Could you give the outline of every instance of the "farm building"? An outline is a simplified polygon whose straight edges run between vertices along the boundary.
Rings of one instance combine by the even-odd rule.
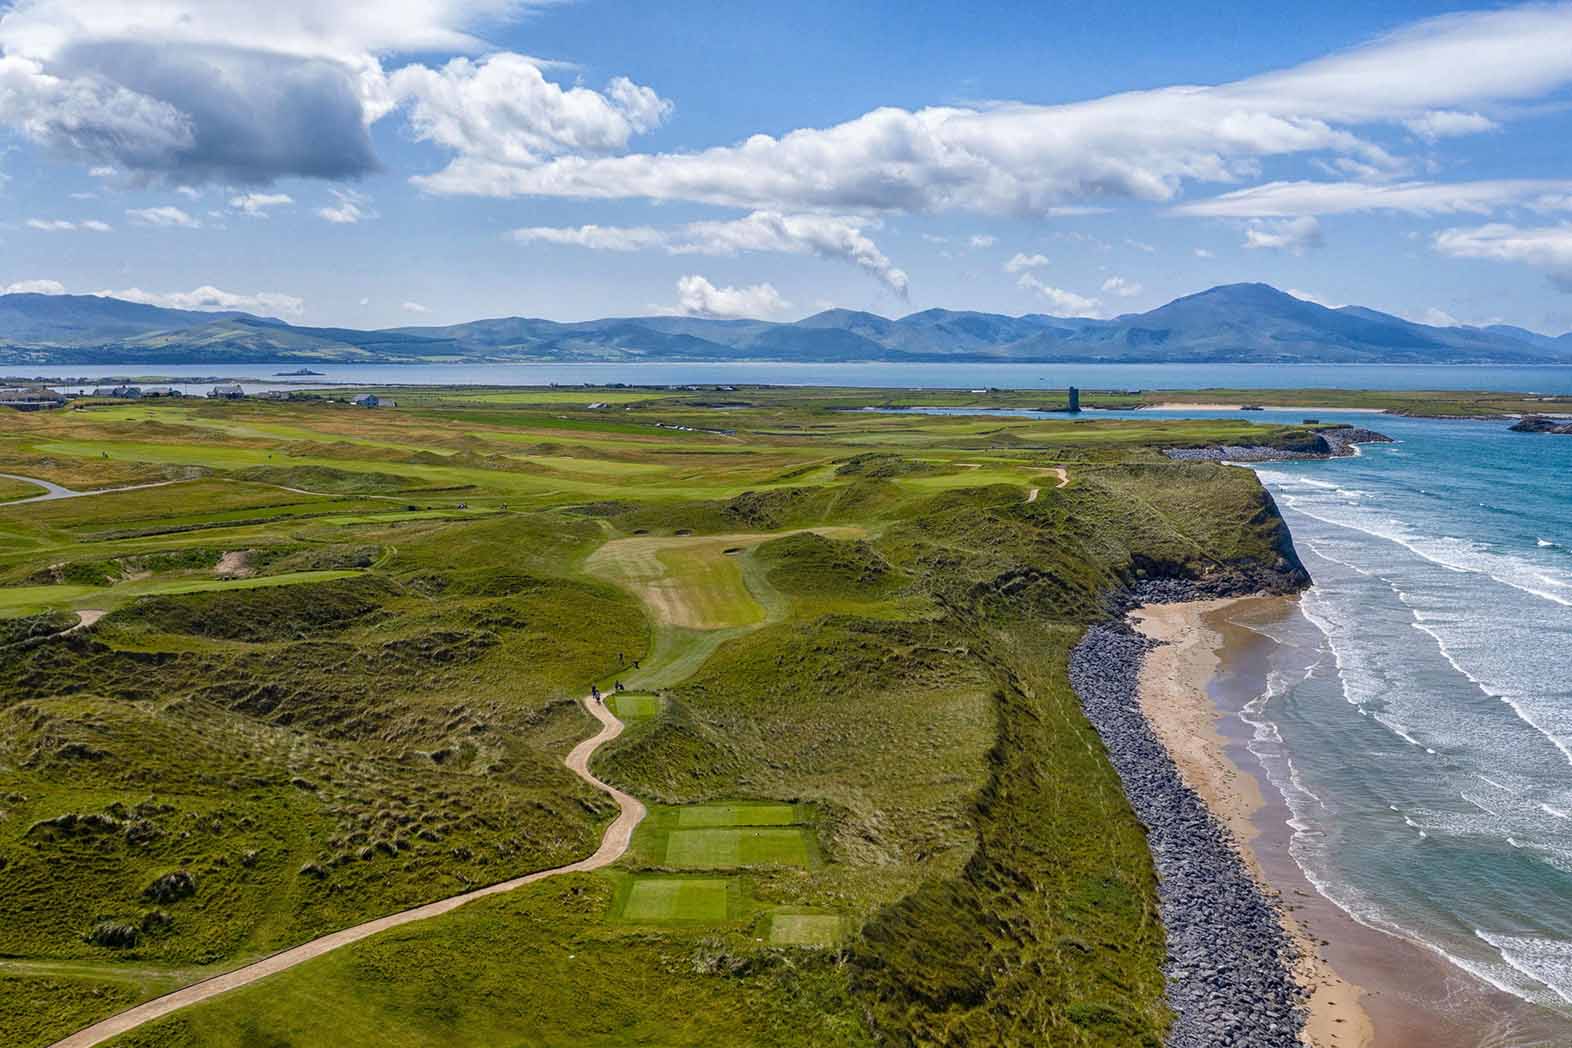
[[[246,395],[242,387],[236,383],[216,384],[206,396],[213,399],[243,399]]]

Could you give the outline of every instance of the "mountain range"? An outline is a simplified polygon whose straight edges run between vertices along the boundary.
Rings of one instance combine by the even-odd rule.
[[[446,326],[364,330],[302,326],[246,313],[185,311],[98,296],[19,294],[0,295],[0,366],[26,364],[358,363],[638,361],[945,362],[1572,364],[1572,332],[1554,337],[1511,326],[1430,326],[1359,306],[1327,308],[1257,282],[1213,287],[1146,312],[1099,319],[929,309],[895,319],[835,308],[794,322],[674,316],[616,318],[568,323],[514,316]]]

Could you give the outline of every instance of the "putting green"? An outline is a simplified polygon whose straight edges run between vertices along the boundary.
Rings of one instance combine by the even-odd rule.
[[[622,719],[642,719],[659,715],[661,704],[659,698],[655,695],[622,693],[613,695],[609,701],[613,713]]]
[[[668,866],[695,868],[724,868],[755,865],[808,865],[810,852],[804,829],[797,827],[768,827],[683,829],[670,832],[667,841],[665,860]]]
[[[713,804],[688,806],[678,809],[677,826],[682,829],[775,826],[792,826],[804,821],[795,806],[775,804]]]
[[[629,888],[621,909],[621,918],[630,921],[648,922],[691,921],[715,923],[725,921],[728,914],[730,890],[727,880],[653,877],[640,877],[635,879]]]
[[[803,914],[778,913],[770,915],[768,941],[773,945],[831,946],[843,939],[846,922],[842,916],[830,914]]]

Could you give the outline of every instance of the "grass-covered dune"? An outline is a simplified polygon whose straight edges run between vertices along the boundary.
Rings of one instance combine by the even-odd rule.
[[[596,395],[618,410],[591,410],[524,390],[398,398],[408,409],[366,411],[325,403],[145,403],[0,417],[0,460],[81,489],[166,479],[163,486],[0,508],[0,1042],[35,1047],[146,997],[335,929],[588,855],[613,808],[560,763],[592,723],[575,701],[594,683],[610,691],[627,731],[595,757],[595,772],[652,806],[628,853],[613,869],[550,879],[356,944],[124,1035],[116,1044],[174,1046],[605,1044],[692,1045],[1157,1045],[1167,1025],[1155,881],[1143,834],[1066,680],[1066,654],[1127,583],[1185,576],[1218,590],[1295,587],[1304,579],[1280,518],[1251,472],[1214,464],[1169,462],[1162,448],[1242,442],[1297,446],[1308,430],[1225,422],[1087,421],[856,414],[810,390],[746,407]]]

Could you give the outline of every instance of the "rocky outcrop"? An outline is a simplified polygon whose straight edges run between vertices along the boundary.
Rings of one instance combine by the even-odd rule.
[[[1513,432],[1536,433],[1546,433],[1568,435],[1572,435],[1572,420],[1539,416],[1526,416],[1509,428]]]
[[[1229,833],[1186,784],[1142,713],[1138,692],[1139,669],[1152,643],[1120,623],[1093,626],[1072,653],[1069,677],[1088,718],[1101,737],[1131,806],[1145,827],[1159,879],[1160,910],[1167,937],[1167,998],[1176,1016],[1166,1042],[1168,1048],[1298,1048],[1305,1019],[1304,993],[1292,974],[1297,954],[1273,907],[1247,869]],[[1132,602],[1196,598],[1180,580],[1164,580],[1154,592],[1132,595]]]
[[[1323,428],[1315,431],[1309,440],[1281,446],[1267,445],[1216,445],[1188,448],[1167,449],[1164,453],[1172,460],[1190,462],[1206,461],[1244,463],[1297,460],[1316,460],[1355,455],[1357,445],[1372,443],[1393,443],[1393,438],[1369,429],[1348,425]]]

